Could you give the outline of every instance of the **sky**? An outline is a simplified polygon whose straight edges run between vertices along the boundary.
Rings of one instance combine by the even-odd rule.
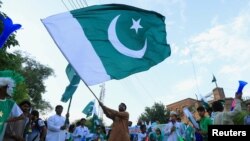
[[[2,0],[3,4],[0,10],[5,13],[12,19],[14,23],[19,23],[23,26],[16,34],[16,38],[19,42],[20,46],[14,48],[28,54],[33,58],[41,63],[50,67],[54,70],[56,76],[51,76],[45,81],[46,91],[43,95],[44,99],[50,102],[53,107],[59,104],[64,105],[64,115],[68,107],[68,103],[64,103],[60,101],[62,95],[66,87],[69,83],[65,73],[65,69],[68,63],[53,41],[49,34],[41,22],[46,17],[78,8],[87,6],[111,3],[117,3],[130,5],[148,10],[153,10],[165,16],[166,29],[167,33],[167,41],[171,47],[171,56],[149,70],[135,74],[121,80],[113,80],[105,82],[105,91],[104,104],[109,107],[114,109],[118,109],[118,105],[122,102],[126,103],[128,112],[130,113],[130,119],[135,125],[140,114],[144,112],[145,107],[151,107],[156,102],[160,102],[167,105],[186,98],[192,98],[196,99],[196,95],[205,95],[211,92],[215,88],[215,84],[211,82],[214,73],[217,80],[218,86],[223,88],[227,97],[233,97],[239,85],[238,81],[243,80],[249,83],[250,75],[250,63],[249,59],[250,53],[250,2],[247,0],[215,0],[203,1],[191,0],[187,1],[183,0],[105,0],[87,0],[87,5],[81,0],[42,0],[38,1],[32,0]],[[73,97],[70,112],[70,120],[72,121],[86,116],[81,111],[94,97],[84,84],[81,82]],[[99,98],[100,92],[100,85],[96,85],[90,87]],[[244,97],[250,97],[250,86],[247,85],[243,90]],[[55,113],[54,110],[42,116],[46,118]],[[108,126],[112,121],[104,117],[104,121]]]

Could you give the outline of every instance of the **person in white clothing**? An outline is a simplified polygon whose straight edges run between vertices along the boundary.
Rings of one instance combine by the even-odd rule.
[[[165,133],[168,137],[168,141],[178,141],[183,140],[185,136],[182,126],[178,121],[177,123],[177,113],[173,111],[171,111],[170,114],[170,122],[167,124],[165,129],[166,129]]]
[[[63,112],[63,107],[61,105],[57,105],[55,111],[56,111],[56,115],[54,115],[48,118],[47,123],[47,130],[48,128],[47,132],[46,141],[65,141],[66,135],[66,131],[64,130],[68,127],[67,126],[65,123],[65,119],[66,121],[65,117],[61,116],[62,110]],[[69,116],[68,112],[66,115],[66,118],[70,117]]]
[[[146,141],[147,134],[146,131],[146,125],[141,125],[140,128],[141,131],[138,135],[138,140],[136,141]]]
[[[83,118],[80,120],[80,125],[76,127],[75,131],[73,133],[73,137],[74,141],[86,141],[86,137],[89,135],[89,131],[87,127],[85,125],[84,127],[86,120],[87,119]]]

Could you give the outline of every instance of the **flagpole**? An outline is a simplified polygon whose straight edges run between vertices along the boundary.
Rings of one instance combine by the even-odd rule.
[[[85,85],[93,95],[99,103],[101,102],[90,88],[86,83],[84,80],[82,80]]]
[[[73,96],[73,94],[70,99],[67,111],[66,115],[67,114],[69,114],[70,109]],[[65,124],[66,126],[69,122],[69,116],[66,116]]]
[[[67,111],[68,114],[71,106],[72,99],[73,95],[70,99]]]

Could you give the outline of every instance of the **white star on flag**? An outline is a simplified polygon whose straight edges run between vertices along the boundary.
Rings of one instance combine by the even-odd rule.
[[[140,24],[140,20],[142,19],[139,19],[136,21],[133,19],[132,18],[133,24],[130,28],[131,29],[135,29],[137,35],[137,33],[139,28],[143,28]]]

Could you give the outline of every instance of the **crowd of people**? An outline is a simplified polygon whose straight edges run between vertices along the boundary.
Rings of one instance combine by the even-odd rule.
[[[169,121],[164,124],[159,125],[159,123],[155,122],[151,124],[146,124],[143,122],[139,122],[136,126],[132,127],[132,122],[129,121],[129,113],[126,111],[127,107],[125,103],[121,103],[116,110],[109,108],[99,101],[99,104],[102,108],[105,115],[113,121],[112,126],[106,129],[103,125],[97,125],[94,131],[90,132],[89,128],[85,124],[87,119],[83,118],[78,121],[78,122],[70,124],[69,121],[69,116],[68,112],[65,117],[62,116],[63,108],[61,105],[56,105],[55,110],[56,114],[50,117],[45,121],[39,117],[39,111],[32,108],[31,101],[25,100],[18,104],[12,100],[13,90],[17,83],[18,82],[10,77],[5,77],[0,70],[0,133],[0,140],[3,141],[185,141],[208,141],[208,129],[209,125],[234,125],[233,118],[242,111],[241,105],[242,101],[242,93],[235,93],[235,108],[231,111],[224,111],[224,104],[220,101],[213,102],[211,108],[206,108],[202,105],[196,109],[200,117],[198,121],[199,127],[195,127],[193,123],[189,121],[185,123],[181,121],[179,114],[175,111],[171,111],[170,114]],[[244,118],[244,125],[250,125],[250,114]],[[250,103],[247,103],[247,111],[250,113]],[[139,131],[135,132],[130,129],[139,129]],[[8,73],[13,75],[13,72],[3,72],[8,74]]]

